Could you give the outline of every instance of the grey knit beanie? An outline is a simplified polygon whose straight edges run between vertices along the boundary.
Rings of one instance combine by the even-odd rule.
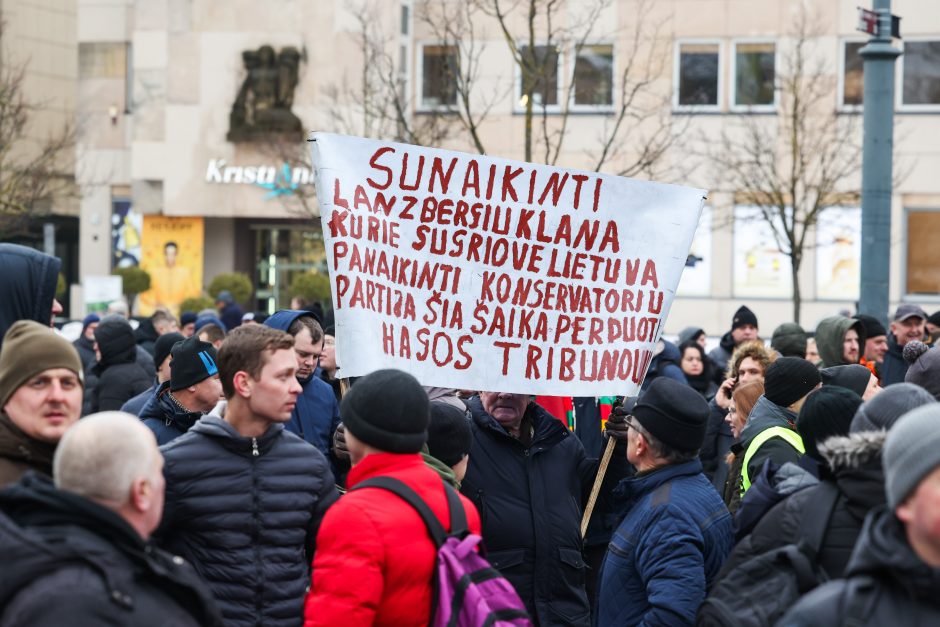
[[[905,377],[905,381],[919,385],[933,395],[936,399],[940,400],[940,347],[930,347],[919,341],[911,341],[904,346],[903,356],[909,367]]]
[[[882,391],[859,407],[851,424],[850,433],[869,431],[889,430],[901,416],[918,407],[936,402],[932,395],[921,387],[911,383],[897,383],[886,387]]]
[[[888,433],[883,451],[882,460],[885,477],[885,488],[888,506],[892,511],[908,497],[925,477],[940,465],[940,403],[932,403],[913,410],[902,416]]]

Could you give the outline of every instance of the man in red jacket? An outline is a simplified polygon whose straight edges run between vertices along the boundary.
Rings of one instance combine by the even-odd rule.
[[[395,494],[379,488],[368,488],[349,492],[327,511],[319,532],[313,566],[312,586],[305,605],[305,626],[361,625],[426,626],[430,620],[433,574],[436,562],[436,549],[419,514],[410,505]],[[347,480],[349,489],[367,479],[380,476],[394,477],[408,485],[427,503],[445,529],[449,529],[450,517],[443,482],[438,473],[426,466],[419,452],[426,440],[430,416],[428,395],[414,377],[398,370],[379,370],[360,379],[342,399],[341,410],[352,467]],[[481,533],[479,514],[469,500],[460,495],[471,533]]]

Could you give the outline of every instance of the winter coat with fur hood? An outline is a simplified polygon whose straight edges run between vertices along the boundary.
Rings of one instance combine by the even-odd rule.
[[[839,493],[834,509],[830,517],[817,562],[831,579],[843,577],[866,516],[872,509],[885,504],[884,479],[881,463],[881,453],[886,436],[885,431],[871,431],[829,438],[820,449],[829,467],[820,467],[824,480],[835,485]],[[794,493],[773,507],[760,521],[751,534],[738,543],[723,568],[723,572],[730,572],[745,561],[771,549],[800,541],[804,536],[803,513],[811,509],[820,499],[822,486],[813,486]]]

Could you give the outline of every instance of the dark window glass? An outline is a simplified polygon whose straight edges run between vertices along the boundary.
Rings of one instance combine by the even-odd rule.
[[[842,105],[862,105],[864,85],[863,80],[863,61],[858,52],[866,44],[862,42],[846,42],[844,46],[844,57],[843,90]]]
[[[719,48],[717,44],[683,44],[680,48],[679,73],[679,85],[678,104],[683,105],[718,105],[718,82]]]
[[[774,105],[775,57],[775,44],[760,44],[737,44],[736,51],[735,104],[744,106],[765,105]]]
[[[423,52],[421,105],[426,106],[452,106],[457,104],[457,74],[459,70],[457,50],[455,46],[423,46]]]
[[[609,45],[584,46],[578,54],[575,65],[574,80],[574,87],[575,105],[609,106],[613,104],[613,47]]]
[[[558,104],[558,87],[559,51],[556,46],[535,46],[530,57],[527,46],[520,46],[520,53],[523,59],[522,78],[519,89],[518,100],[520,106],[526,106],[524,101],[526,76],[532,81],[532,96],[534,104],[538,106],[550,106]]]
[[[907,254],[907,278],[906,293],[911,294],[928,294],[935,295],[940,293],[940,248],[936,244],[936,233],[940,232],[940,211],[908,211],[907,216],[908,245]]]
[[[940,104],[940,41],[916,41],[905,43],[903,59],[903,103],[911,105],[935,105]]]

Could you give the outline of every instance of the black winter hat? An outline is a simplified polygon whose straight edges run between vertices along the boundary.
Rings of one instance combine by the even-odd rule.
[[[171,349],[172,360],[170,364],[171,372],[170,387],[171,391],[183,389],[197,384],[210,377],[218,374],[217,359],[217,351],[211,343],[201,341],[195,335],[173,345]]]
[[[779,406],[788,407],[811,392],[822,381],[817,367],[805,360],[795,357],[782,357],[771,364],[766,370],[764,383],[765,389],[764,396],[770,401]]]
[[[867,339],[887,335],[887,331],[884,325],[879,320],[872,316],[864,314],[859,314],[853,317],[861,323],[865,331],[865,335]],[[861,347],[863,353],[865,347]]]
[[[863,401],[859,395],[846,388],[835,386],[828,386],[812,392],[807,398],[797,419],[796,426],[803,440],[807,455],[818,461],[824,461],[817,446],[830,437],[847,435],[856,411]]]
[[[122,316],[108,316],[99,323],[94,332],[94,336],[101,355],[100,364],[105,365],[130,362],[136,359],[136,341],[133,328]]]
[[[175,332],[160,335],[154,343],[154,363],[156,368],[159,369],[164,360],[169,356],[174,345],[178,342],[184,341],[186,339],[181,333]]]
[[[859,364],[852,364],[825,368],[820,370],[821,379],[824,386],[835,386],[847,389],[861,396],[864,394],[872,375],[871,371],[866,367]]]
[[[401,454],[418,453],[427,440],[430,417],[430,402],[426,392],[412,375],[396,369],[382,369],[358,379],[342,399],[340,410],[342,420],[346,428],[359,440],[382,451]]]
[[[660,377],[653,381],[645,392],[640,396],[632,410],[632,414],[642,426],[655,438],[665,444],[680,451],[688,452],[700,449],[704,440],[708,418],[710,412],[708,404],[701,395],[689,386],[668,378]]]
[[[732,330],[734,330],[748,324],[758,327],[758,321],[756,315],[746,306],[742,305],[735,313],[732,322]]]
[[[430,423],[428,429],[427,445],[430,454],[448,466],[453,466],[469,454],[473,439],[468,413],[447,402],[430,401]]]
[[[927,321],[929,323],[940,327],[940,310],[939,310],[928,316]]]
[[[805,359],[807,344],[807,335],[805,331],[798,323],[783,323],[774,330],[771,341],[771,347],[784,357],[797,357]]]

